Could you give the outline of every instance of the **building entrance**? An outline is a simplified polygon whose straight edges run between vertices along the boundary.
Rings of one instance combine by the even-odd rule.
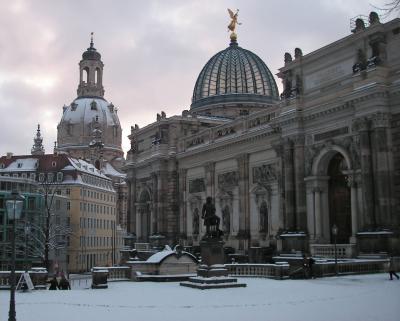
[[[335,241],[332,234],[332,227],[335,223],[338,228],[337,243],[347,244],[351,235],[351,196],[350,189],[348,186],[348,176],[342,173],[347,169],[346,163],[344,158],[340,153],[336,153],[331,160],[328,167],[329,185],[329,218],[330,224],[331,242]]]

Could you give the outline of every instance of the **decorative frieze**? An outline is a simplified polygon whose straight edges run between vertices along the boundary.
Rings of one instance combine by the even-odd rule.
[[[205,190],[205,182],[204,178],[197,178],[199,179],[194,179],[189,181],[189,193],[195,193],[204,192]]]
[[[377,128],[383,127],[385,128],[389,127],[390,123],[390,114],[386,113],[377,113],[373,115],[372,114],[371,121],[372,129]]]
[[[225,188],[237,186],[238,184],[239,176],[237,171],[230,171],[232,172],[228,172],[221,174],[218,175],[218,184],[219,188],[225,189]]]
[[[273,181],[277,180],[277,172],[274,164],[266,164],[268,165],[264,165],[257,167],[253,167],[253,183],[256,183],[260,185],[264,185],[268,184]]]
[[[197,136],[192,139],[187,141],[187,145],[186,147],[188,148],[199,145],[204,143],[204,137],[202,136]]]
[[[275,118],[275,113],[272,113],[258,117],[254,119],[249,120],[249,124],[248,127],[251,128],[259,126],[261,126],[270,122],[272,118]]]
[[[317,134],[314,135],[314,140],[315,142],[331,138],[341,135],[348,134],[349,130],[350,129],[346,126],[347,127],[343,127],[332,130]]]
[[[307,176],[311,175],[312,167],[315,158],[321,151],[326,148],[332,148],[336,145],[341,147],[348,152],[348,154],[351,160],[351,165],[352,169],[356,169],[360,168],[360,147],[359,138],[358,134],[353,136],[348,136],[343,138],[331,139],[325,141],[325,142],[305,147],[305,175]]]
[[[215,134],[215,138],[223,137],[229,135],[234,134],[236,132],[234,127],[228,127],[224,128],[217,130]]]

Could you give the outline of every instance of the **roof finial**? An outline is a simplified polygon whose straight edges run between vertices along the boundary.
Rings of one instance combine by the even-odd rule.
[[[232,10],[228,8],[229,16],[230,14],[231,21],[228,26],[228,30],[232,31],[231,32],[230,39],[231,39],[231,43],[236,43],[237,41],[237,34],[235,33],[236,25],[241,25],[240,21],[239,23],[238,21],[238,17],[239,9],[236,9],[236,13],[232,13],[234,12]]]
[[[94,32],[91,32],[91,37],[90,48],[93,48],[94,44],[93,39]]]

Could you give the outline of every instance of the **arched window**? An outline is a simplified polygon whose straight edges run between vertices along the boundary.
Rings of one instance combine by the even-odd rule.
[[[86,67],[83,70],[83,76],[82,80],[84,84],[85,83],[88,84],[89,82],[89,69],[90,68]]]
[[[193,222],[192,220],[193,235],[198,235],[199,233],[199,211],[196,207],[193,213]]]
[[[268,231],[268,210],[267,203],[264,201],[263,201],[260,207],[260,230],[258,230],[262,233],[267,233]]]
[[[101,73],[99,68],[96,68],[95,73],[95,83],[97,84],[101,84]]]

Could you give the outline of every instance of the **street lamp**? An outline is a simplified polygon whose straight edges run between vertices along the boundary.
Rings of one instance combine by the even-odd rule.
[[[20,219],[22,210],[24,197],[17,192],[18,191],[13,190],[10,196],[7,200],[6,203],[8,219],[12,221],[11,249],[12,250],[11,261],[11,266],[10,283],[11,283],[9,315],[8,321],[16,321],[15,300],[15,289],[16,285],[15,270],[16,261],[15,255],[16,257],[15,251],[16,253],[15,244],[15,232],[16,220]]]
[[[334,246],[335,264],[335,275],[338,275],[337,258],[337,240],[338,228],[336,224],[335,223],[332,227],[332,234],[334,237]]]

